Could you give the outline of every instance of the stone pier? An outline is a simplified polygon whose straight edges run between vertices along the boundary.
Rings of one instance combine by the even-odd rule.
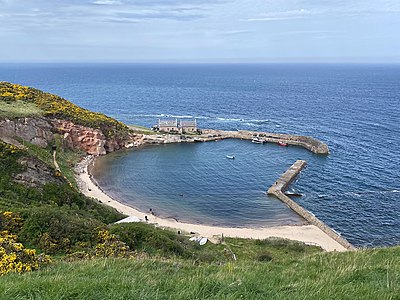
[[[151,130],[144,131],[140,128],[129,126],[135,132],[141,132],[142,134],[141,142],[136,145],[137,146],[145,144],[162,144],[187,142],[205,142],[226,139],[234,139],[251,140],[256,137],[260,142],[265,143],[285,144],[289,145],[302,147],[316,154],[321,154],[325,155],[329,154],[329,147],[324,143],[314,138],[307,136],[261,132],[243,130],[235,131],[230,131],[207,129],[202,129],[200,134],[181,134],[159,133],[152,132]]]
[[[300,172],[306,165],[306,161],[302,160],[298,160],[268,189],[268,194],[275,196],[283,202],[290,208],[306,220],[311,224],[317,227],[334,240],[344,247],[350,250],[355,249],[347,240],[320,220],[314,215],[299,205],[283,193],[293,181]]]

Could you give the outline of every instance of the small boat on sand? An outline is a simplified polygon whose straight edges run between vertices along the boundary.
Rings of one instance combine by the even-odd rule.
[[[235,159],[235,156],[231,155],[226,155],[226,158],[229,159]]]

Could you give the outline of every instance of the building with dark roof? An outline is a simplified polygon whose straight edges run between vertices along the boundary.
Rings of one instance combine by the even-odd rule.
[[[153,126],[154,130],[162,132],[179,133],[192,133],[197,132],[197,124],[196,120],[184,120],[186,121],[180,120],[178,123],[178,119],[172,120],[163,120],[159,119],[157,125]]]

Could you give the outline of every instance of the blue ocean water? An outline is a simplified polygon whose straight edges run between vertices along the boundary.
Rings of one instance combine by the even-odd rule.
[[[28,85],[58,94],[86,108],[105,113],[127,123],[150,126],[160,117],[196,117],[201,128],[242,129],[311,135],[326,142],[332,153],[328,156],[318,156],[296,147],[283,148],[272,145],[255,145],[241,141],[227,141],[212,144],[172,145],[157,147],[147,147],[141,151],[129,151],[112,154],[101,163],[111,170],[107,173],[97,174],[96,178],[108,192],[123,195],[131,194],[133,205],[144,208],[154,202],[161,213],[179,218],[215,224],[233,224],[239,226],[254,226],[270,222],[298,223],[299,219],[262,193],[278,176],[297,159],[307,159],[308,165],[292,188],[304,195],[297,201],[356,245],[362,247],[400,244],[400,127],[398,123],[400,107],[400,65],[309,65],[305,64],[225,65],[159,65],[155,64],[117,65],[100,65],[2,64],[0,68],[0,80]],[[224,157],[231,152],[241,158],[229,163]],[[143,195],[160,195],[154,199],[146,199]],[[239,212],[237,206],[249,209],[244,213]],[[131,177],[139,169],[141,176]]]

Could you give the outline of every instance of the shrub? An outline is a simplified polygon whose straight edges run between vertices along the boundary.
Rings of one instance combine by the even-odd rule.
[[[67,208],[61,207],[44,206],[32,208],[26,213],[25,222],[20,233],[21,240],[28,242],[39,247],[44,247],[49,253],[64,252],[69,252],[71,249],[74,250],[74,245],[80,242],[85,242],[92,246],[96,244],[97,236],[96,237],[97,228],[103,226],[104,224],[95,219],[82,216],[75,211],[72,211]]]
[[[23,245],[17,242],[17,238],[16,235],[11,234],[6,231],[0,231],[0,275],[4,275],[13,272],[22,273],[27,272],[38,269],[43,265],[51,262],[50,257],[42,254],[36,256],[36,250],[30,249],[25,249]]]
[[[169,256],[173,255],[180,256],[187,258],[192,258],[194,249],[198,250],[199,246],[184,237],[178,235],[172,231],[160,229],[148,224],[140,223],[125,223],[123,224],[113,224],[110,228],[110,232],[116,235],[130,247],[138,251],[143,251],[155,255]]]
[[[116,235],[112,234],[107,230],[100,230],[98,233],[99,242],[95,248],[95,257],[125,257],[129,256],[129,247],[123,242],[117,239]]]
[[[0,230],[6,231],[17,234],[20,230],[22,228],[23,222],[22,218],[17,214],[9,211],[7,211],[0,214]]]

